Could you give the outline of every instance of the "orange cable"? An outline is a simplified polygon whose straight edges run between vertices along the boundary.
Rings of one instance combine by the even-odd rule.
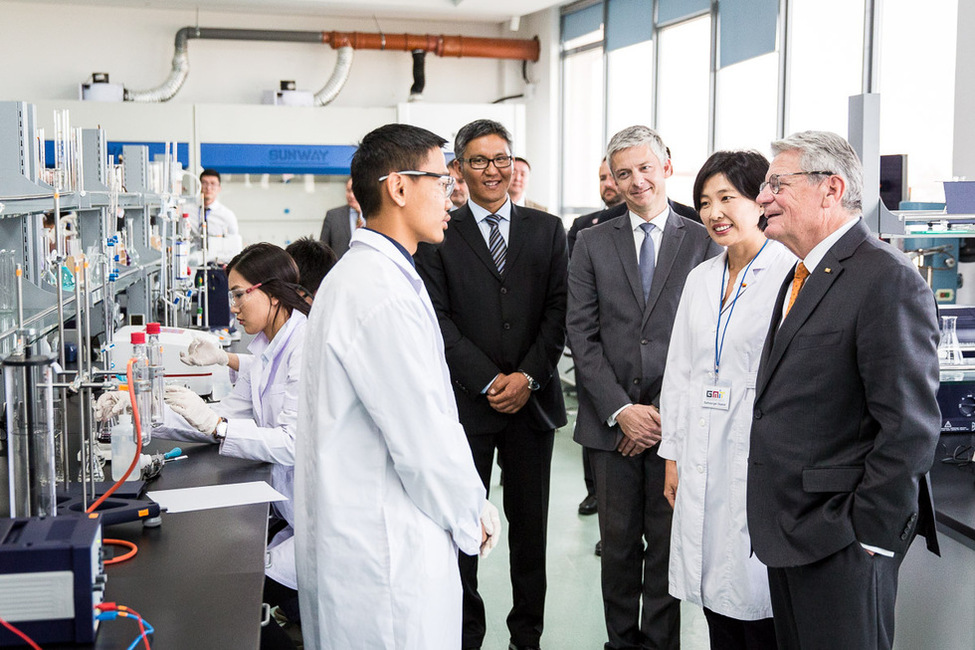
[[[101,541],[106,545],[111,545],[122,546],[130,549],[128,553],[103,561],[104,565],[118,564],[134,557],[138,553],[138,548],[136,544],[126,540],[105,538]]]

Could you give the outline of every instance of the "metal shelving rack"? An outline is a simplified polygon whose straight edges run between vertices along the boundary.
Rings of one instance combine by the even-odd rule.
[[[77,313],[74,294],[64,291],[59,309],[56,287],[43,280],[47,254],[43,225],[44,213],[54,211],[57,204],[61,213],[72,211],[78,215],[78,233],[83,251],[100,250],[103,241],[114,233],[110,202],[105,134],[101,129],[82,129],[78,188],[56,194],[54,187],[42,181],[43,145],[35,129],[36,113],[33,105],[22,102],[0,102],[0,248],[14,250],[16,263],[24,268],[24,325],[44,337],[58,328],[60,313],[66,321]],[[126,157],[124,171],[128,187],[138,189],[118,196],[118,205],[124,212],[125,223],[133,235],[130,248],[138,253],[139,264],[120,268],[118,278],[111,284],[105,277],[96,282],[89,280],[86,290],[94,307],[105,309],[104,298],[109,289],[127,303],[130,313],[141,313],[153,319],[153,283],[160,270],[161,253],[149,247],[150,219],[161,210],[161,197],[148,191],[148,151],[146,147],[133,146]],[[1,312],[0,317],[0,356],[10,353],[17,324],[14,312]],[[91,333],[104,334],[104,320]]]

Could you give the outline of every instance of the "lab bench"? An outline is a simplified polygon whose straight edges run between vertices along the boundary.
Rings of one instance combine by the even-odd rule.
[[[138,554],[126,562],[106,567],[107,580],[105,600],[132,607],[154,627],[153,648],[258,649],[259,643],[268,506],[266,503],[162,515],[162,526],[146,529],[141,522],[113,525],[103,529],[103,537],[122,539],[138,544]],[[270,480],[270,464],[220,456],[216,445],[153,440],[148,447],[150,454],[180,446],[189,459],[167,464],[161,475],[149,484],[148,490],[157,490]],[[140,633],[135,619],[120,618],[102,623],[94,646],[42,644],[44,648],[90,648],[116,650],[127,647]],[[0,487],[0,507],[6,512],[8,494],[5,480]],[[0,459],[0,476],[6,476],[6,457]],[[111,547],[119,555],[127,549]]]

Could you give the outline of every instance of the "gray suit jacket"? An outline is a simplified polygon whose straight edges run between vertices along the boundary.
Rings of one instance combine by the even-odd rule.
[[[320,239],[334,251],[337,257],[341,257],[349,248],[351,237],[351,229],[348,204],[327,211],[323,224]]]
[[[623,436],[618,426],[609,427],[606,422],[617,410],[629,403],[651,404],[658,401],[674,318],[687,274],[701,262],[719,253],[721,248],[712,241],[703,226],[679,216],[671,209],[664,231],[649,297],[644,300],[633,234],[626,214],[580,232],[570,261],[567,332],[580,382],[586,389],[580,400],[574,439],[586,447],[605,450],[614,450]]]
[[[792,309],[779,327],[786,292],[791,289],[792,273],[785,281],[774,309],[757,377],[747,483],[748,526],[755,554],[768,566],[779,567],[807,565],[830,555],[856,541],[904,554],[916,530],[928,538],[928,548],[937,551],[933,505],[926,473],[932,464],[940,430],[940,412],[935,396],[940,382],[937,352],[939,334],[933,293],[904,255],[871,235],[862,221],[838,240],[805,282]]]

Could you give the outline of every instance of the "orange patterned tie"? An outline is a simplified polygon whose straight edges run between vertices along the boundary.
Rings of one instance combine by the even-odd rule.
[[[791,309],[797,298],[798,294],[809,274],[809,272],[800,260],[796,268],[792,284],[790,297],[784,314],[787,315]]]

